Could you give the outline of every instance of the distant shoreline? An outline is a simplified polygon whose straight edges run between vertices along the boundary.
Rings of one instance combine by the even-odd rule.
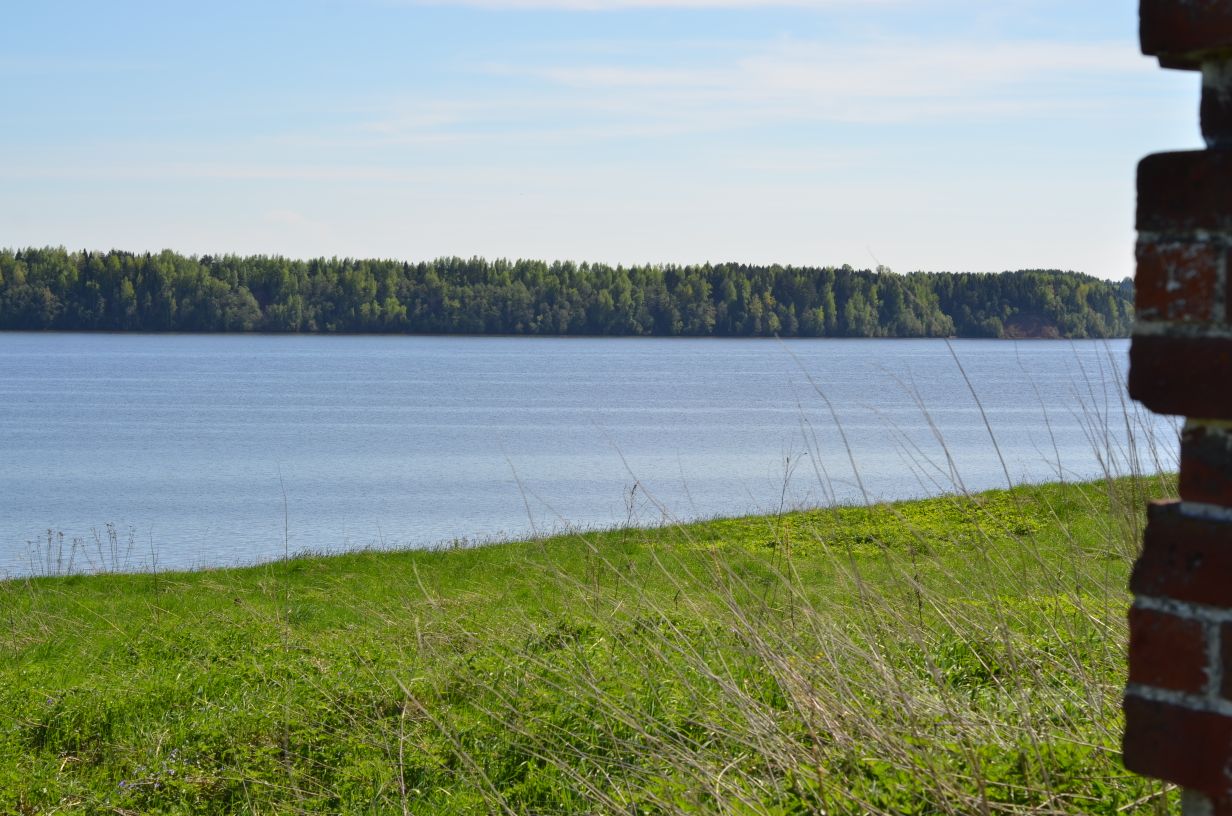
[[[537,336],[761,337],[1107,338],[1128,336],[1133,326],[1133,285],[1060,270],[1022,270],[1002,273],[896,272],[849,267],[722,264],[614,266],[587,263],[444,258],[416,263],[382,260],[323,258],[303,261],[274,256],[187,256],[175,253],[73,252],[61,248],[0,249],[0,330],[121,331],[207,333],[378,334]]]
[[[801,341],[888,341],[929,340],[938,341],[961,340],[1052,342],[1130,340],[1131,334],[1096,337],[1010,337],[956,336],[940,337],[898,336],[861,337],[845,336],[786,336],[676,335],[630,335],[568,334],[564,335],[492,333],[402,332],[338,332],[244,331],[206,331],[95,329],[33,329],[0,327],[0,334],[11,335],[23,334],[32,335],[76,334],[116,336],[251,337],[326,337],[359,338],[394,337],[425,338],[569,340],[607,340],[732,341],[796,342]]]

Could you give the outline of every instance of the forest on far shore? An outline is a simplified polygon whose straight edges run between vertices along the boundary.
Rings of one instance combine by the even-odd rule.
[[[328,258],[297,260],[276,256],[188,256],[175,253],[71,252],[63,248],[0,249],[0,330],[505,334],[647,336],[919,337],[1041,337],[1100,338],[1128,336],[1133,322],[1133,281],[1116,282],[1060,270],[1027,270],[999,273],[896,273],[884,268],[765,266],[732,263],[616,266],[588,263],[444,258],[422,262]]]

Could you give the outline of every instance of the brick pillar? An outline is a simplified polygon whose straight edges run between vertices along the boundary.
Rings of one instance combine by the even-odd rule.
[[[1155,412],[1186,416],[1181,442],[1180,500],[1151,505],[1142,553],[1134,567],[1130,585],[1135,597],[1130,613],[1129,680],[1125,695],[1124,763],[1128,769],[1183,786],[1184,813],[1194,816],[1232,816],[1232,325],[1230,321],[1228,269],[1232,248],[1232,0],[1140,0],[1142,52],[1157,57],[1162,67],[1202,71],[1201,124],[1207,150],[1151,155],[1138,167],[1136,323],[1130,354],[1129,394]]]

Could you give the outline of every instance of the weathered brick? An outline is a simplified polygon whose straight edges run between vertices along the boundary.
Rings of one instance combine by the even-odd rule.
[[[1232,147],[1232,59],[1216,62],[1205,62],[1202,69],[1203,83],[1200,110],[1201,129],[1208,147]]]
[[[1225,307],[1222,299],[1225,251],[1207,242],[1174,242],[1140,241],[1137,248],[1137,271],[1135,279],[1135,308],[1137,318],[1147,320],[1157,319],[1207,322],[1224,319]]]
[[[1135,696],[1124,698],[1125,728],[1123,739],[1123,762],[1129,770],[1197,790],[1219,799],[1232,796],[1232,718]]]
[[[1160,153],[1147,156],[1139,162],[1137,180],[1138,197],[1136,222],[1139,232],[1188,233],[1195,230],[1232,231],[1232,152],[1208,150]]]
[[[1181,464],[1179,482],[1179,492],[1182,500],[1222,505],[1232,507],[1232,432],[1205,426],[1199,423],[1188,423],[1181,433]]]
[[[1172,68],[1197,68],[1204,56],[1232,49],[1232,7],[1224,0],[1140,0],[1140,37],[1143,54],[1159,57],[1161,65]]]
[[[1194,337],[1159,335],[1137,335],[1130,346],[1129,394],[1154,412],[1187,416],[1205,419],[1232,419],[1232,337]]]
[[[1152,610],[1133,607],[1129,613],[1129,682],[1198,694],[1206,691],[1209,663],[1206,628],[1201,621]]]
[[[1221,797],[1211,797],[1198,791],[1191,791],[1182,790],[1181,814],[1197,816],[1232,816],[1232,795]]]
[[[1232,523],[1214,521],[1182,515],[1179,502],[1155,502],[1148,507],[1148,520],[1141,554],[1134,565],[1130,581],[1130,590],[1136,594],[1217,606],[1232,606]]]

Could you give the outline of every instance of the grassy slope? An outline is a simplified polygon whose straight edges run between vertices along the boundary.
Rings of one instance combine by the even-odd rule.
[[[981,496],[623,531],[441,552],[363,553],[212,572],[46,578],[0,583],[0,812],[201,813],[244,812],[724,812],[1071,813],[1159,812],[1167,796],[1121,770],[1118,757],[1127,569],[1138,537],[1141,499],[1170,489],[1163,481],[1122,481],[1076,486],[1025,487]]]

